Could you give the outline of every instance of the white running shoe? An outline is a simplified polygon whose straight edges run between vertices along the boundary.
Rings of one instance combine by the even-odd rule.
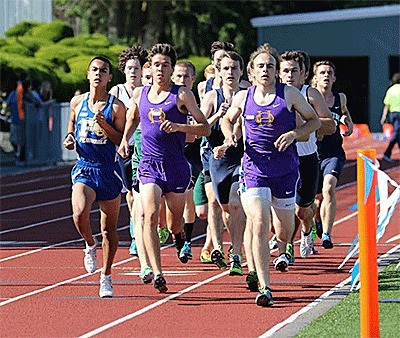
[[[96,248],[98,244],[96,237],[93,237],[95,244],[92,246],[88,246],[86,242],[86,248],[83,250],[85,254],[84,259],[84,264],[85,268],[88,273],[94,273],[97,268],[97,265]]]
[[[277,271],[286,272],[288,271],[289,261],[289,260],[286,253],[281,253],[273,262],[274,266]]]
[[[100,279],[100,285],[99,296],[102,298],[109,298],[113,297],[114,293],[112,285],[111,276],[112,275],[105,275],[101,274]]]
[[[278,248],[278,243],[276,237],[276,235],[272,235],[274,236],[269,240],[269,246],[270,250],[273,250]]]
[[[300,251],[300,255],[302,258],[306,258],[313,253],[313,249],[312,232],[309,233],[309,235],[305,235],[302,230],[301,232],[301,236]]]

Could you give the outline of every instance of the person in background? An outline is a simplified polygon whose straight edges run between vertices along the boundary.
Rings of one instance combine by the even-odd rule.
[[[347,107],[347,96],[343,93],[333,92],[332,88],[336,80],[336,69],[333,63],[327,60],[315,62],[313,67],[313,71],[317,81],[317,88],[322,95],[331,113],[336,126],[336,130],[333,134],[324,136],[322,140],[317,140],[317,148],[319,164],[319,182],[317,192],[316,201],[317,209],[315,217],[315,223],[318,237],[322,239],[322,247],[326,249],[332,249],[333,247],[331,236],[332,231],[337,209],[336,198],[336,186],[344,165],[346,159],[343,147],[343,138],[340,130],[340,123],[346,124],[347,130],[343,136],[350,136],[353,132],[353,122]]]
[[[109,93],[113,95],[124,103],[127,112],[129,106],[129,100],[131,99],[133,90],[141,85],[142,67],[147,60],[148,52],[140,46],[135,46],[122,50],[119,56],[119,69],[125,76],[125,82],[114,86],[110,89]],[[124,184],[124,193],[126,190],[126,200],[130,215],[132,214],[133,202],[134,197],[132,190],[132,156],[135,145],[135,138],[133,137],[129,140],[130,148],[130,154],[128,157],[124,158],[118,154],[118,161],[120,165]],[[137,256],[137,247],[135,239],[134,225],[132,217],[130,217],[130,222],[131,244],[128,252],[132,255]]]
[[[381,125],[383,126],[386,120],[393,125],[394,133],[386,149],[382,158],[388,162],[395,162],[395,160],[391,158],[392,151],[396,143],[400,149],[400,73],[395,73],[392,77],[392,85],[387,91],[385,95],[383,113],[382,111]]]

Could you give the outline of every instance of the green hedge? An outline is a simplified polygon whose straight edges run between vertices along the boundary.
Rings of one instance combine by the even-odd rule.
[[[8,37],[12,37],[23,36],[30,33],[32,29],[42,24],[38,22],[29,21],[31,22],[25,21],[23,21],[10,28],[5,32],[5,36]]]
[[[111,43],[106,36],[99,34],[94,34],[90,35],[88,34],[85,34],[74,37],[65,38],[59,42],[59,44],[67,46],[73,46],[80,47],[85,46],[91,48],[95,47],[108,48],[111,44]]]
[[[125,81],[124,75],[118,70],[118,59],[120,52],[129,46],[121,44],[114,44],[105,36],[98,34],[73,36],[72,26],[60,21],[54,21],[50,23],[22,22],[11,28],[6,33],[7,38],[0,38],[0,77],[2,90],[10,91],[14,89],[17,81],[17,74],[23,71],[28,73],[34,79],[41,81],[46,80],[52,82],[54,97],[60,102],[70,101],[76,89],[83,91],[88,91],[88,82],[86,78],[86,73],[89,61],[95,56],[103,55],[109,58],[114,66],[113,79],[109,87]],[[196,83],[203,80],[204,69],[210,62],[209,58],[192,56],[186,59],[195,65],[197,72],[197,79]]]
[[[57,42],[65,38],[72,37],[74,36],[72,27],[67,23],[62,21],[56,20],[49,23],[44,23],[32,28],[31,33],[32,37],[42,38],[53,41],[53,42]]]
[[[27,72],[32,78],[42,82],[43,81],[49,81],[53,84],[53,88],[59,86],[59,79],[52,69],[52,65],[43,60],[39,60],[33,57],[9,53],[4,53],[2,50],[0,61],[0,77],[2,80],[2,89],[8,92],[15,88],[18,78],[18,74],[22,72]]]

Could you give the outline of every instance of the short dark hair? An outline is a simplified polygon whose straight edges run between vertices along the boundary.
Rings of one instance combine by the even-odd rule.
[[[298,63],[299,65],[300,71],[303,70],[303,59],[301,54],[297,51],[285,51],[280,57],[280,62],[287,61],[294,61]]]
[[[156,43],[151,49],[149,54],[149,58],[152,59],[155,55],[159,54],[170,57],[172,67],[174,67],[176,63],[177,58],[177,54],[176,51],[172,45],[165,43]]]
[[[216,41],[212,43],[210,51],[212,61],[214,57],[214,55],[215,53],[220,50],[229,51],[234,51],[234,44],[229,42],[220,41]]]
[[[196,75],[196,69],[193,63],[189,61],[181,61],[176,63],[175,67],[184,67],[188,68],[192,70],[193,75]]]
[[[335,75],[336,73],[336,68],[334,64],[331,61],[327,60],[323,60],[321,61],[317,61],[313,66],[313,70],[314,74],[316,74],[317,68],[322,65],[330,66],[333,70]]]
[[[305,73],[309,72],[310,71],[310,67],[311,63],[310,64],[310,59],[309,54],[304,51],[300,50],[296,51],[300,54],[304,64],[305,68]]]
[[[119,64],[118,69],[123,73],[124,73],[126,64],[130,59],[136,59],[139,61],[141,68],[145,64],[148,59],[148,51],[141,46],[139,45],[137,46],[131,47],[126,49],[122,51],[121,52],[119,56]]]
[[[89,63],[89,68],[91,64],[94,60],[100,60],[104,62],[108,65],[110,75],[111,73],[112,75],[112,71],[113,69],[111,61],[106,57],[101,55],[93,57]]]
[[[392,83],[395,84],[399,84],[400,82],[400,73],[394,73],[392,77]]]
[[[222,55],[221,60],[218,60],[216,64],[216,68],[217,68],[219,72],[221,68],[221,63],[222,59],[226,57],[231,59],[235,61],[239,61],[240,66],[240,70],[244,71],[243,70],[244,66],[244,62],[242,56],[241,58],[240,54],[235,51],[227,51]]]

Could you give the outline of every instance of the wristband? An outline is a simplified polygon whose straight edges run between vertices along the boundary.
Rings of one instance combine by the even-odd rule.
[[[76,140],[74,132],[68,132],[65,137],[66,140],[70,134],[71,136],[72,134],[73,139]]]

